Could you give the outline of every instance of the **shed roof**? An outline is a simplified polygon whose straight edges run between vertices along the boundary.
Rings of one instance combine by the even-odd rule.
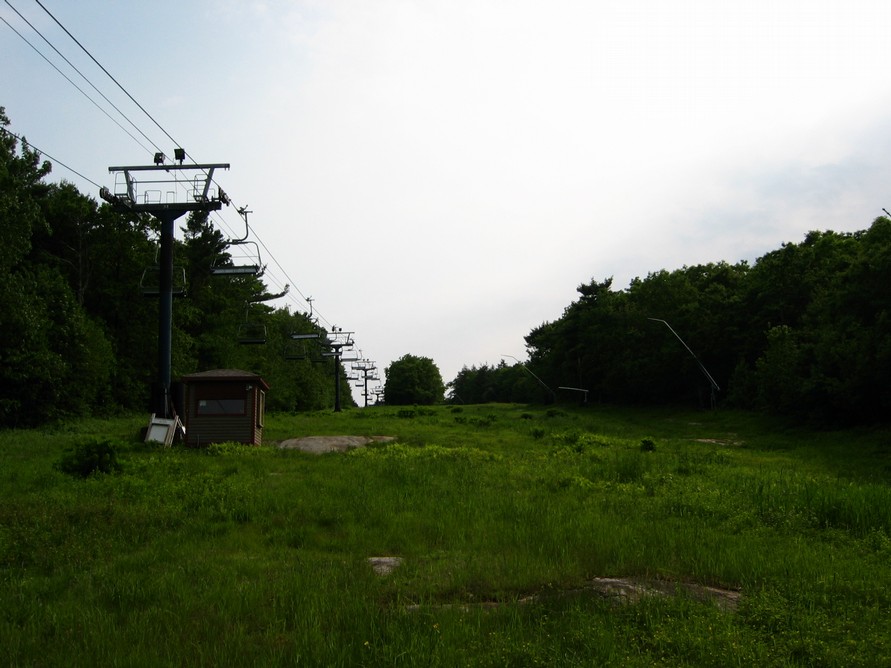
[[[197,381],[219,381],[252,382],[260,384],[264,390],[268,391],[269,387],[263,378],[257,374],[247,371],[236,369],[217,369],[183,375],[180,380],[185,383]]]

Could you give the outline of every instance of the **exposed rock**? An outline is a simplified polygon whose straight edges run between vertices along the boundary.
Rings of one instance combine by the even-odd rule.
[[[329,452],[343,452],[353,448],[364,447],[370,443],[383,443],[395,441],[395,437],[389,436],[356,436],[343,435],[339,436],[311,436],[284,440],[278,444],[278,448],[295,449],[314,454],[321,454]]]
[[[724,589],[691,583],[683,583],[660,580],[638,580],[627,578],[596,578],[589,583],[592,590],[606,597],[616,599],[620,602],[635,602],[650,596],[670,596],[683,594],[700,601],[711,601],[724,610],[732,611],[737,608],[740,595],[739,591]]]
[[[406,606],[406,610],[417,611],[423,608],[452,609],[467,611],[474,609],[490,609],[510,605],[522,605],[550,600],[595,595],[609,599],[618,605],[632,604],[649,597],[687,596],[699,601],[710,602],[725,611],[732,612],[737,609],[740,596],[740,591],[724,589],[691,583],[683,583],[660,580],[639,580],[632,578],[612,578],[602,577],[586,582],[582,587],[562,590],[551,590],[537,594],[524,596],[510,601],[485,601],[470,603],[444,604],[431,606],[412,605]]]
[[[403,560],[401,557],[389,556],[384,556],[382,557],[369,557],[368,561],[376,574],[383,576],[390,574],[394,569],[401,565]]]

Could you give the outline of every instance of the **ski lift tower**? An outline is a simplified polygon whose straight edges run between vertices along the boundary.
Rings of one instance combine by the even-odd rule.
[[[104,187],[100,189],[100,197],[118,209],[135,213],[148,213],[158,219],[161,224],[159,264],[158,385],[158,395],[152,397],[152,409],[158,417],[171,418],[172,296],[174,221],[189,212],[207,212],[218,210],[230,201],[221,188],[212,194],[211,186],[215,169],[228,169],[230,164],[200,164],[184,165],[185,151],[177,147],[174,152],[176,164],[167,164],[163,153],[155,153],[153,165],[109,167],[109,172],[115,174],[114,193]]]
[[[344,332],[342,328],[332,327],[331,332],[326,334],[326,338],[320,342],[323,345],[329,349],[321,354],[326,357],[334,357],[334,363],[335,403],[334,412],[341,412],[340,388],[341,362],[344,348],[350,348],[354,345],[352,337],[354,332]]]
[[[362,382],[359,386],[364,385],[363,395],[364,401],[364,406],[367,407],[369,395],[368,382],[379,380],[375,372],[376,372],[377,368],[374,362],[366,359],[353,363],[353,370],[363,375]]]

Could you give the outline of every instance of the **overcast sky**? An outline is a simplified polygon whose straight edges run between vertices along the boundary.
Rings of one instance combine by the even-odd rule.
[[[254,234],[264,244],[270,288],[292,283],[292,293],[274,304],[304,311],[309,296],[324,322],[354,332],[359,349],[382,369],[406,353],[433,358],[447,383],[466,365],[497,364],[503,354],[525,359],[524,337],[536,325],[559,318],[581,283],[613,277],[616,290],[648,272],[716,261],[751,261],[787,242],[800,242],[808,230],[864,230],[891,202],[891,4],[885,0],[547,0],[152,0],[40,1],[195,161],[231,163],[217,179],[238,206],[249,206]],[[97,184],[114,186],[107,166],[151,163],[153,149],[11,9],[16,9],[156,144],[172,155],[174,144],[84,53],[34,0],[0,3],[0,15],[96,101],[92,103],[5,23],[0,23],[0,102],[13,122],[10,129]],[[96,186],[57,165],[53,173],[98,198]],[[216,222],[236,234],[240,219],[231,207]],[[129,129],[135,140],[97,107]]]

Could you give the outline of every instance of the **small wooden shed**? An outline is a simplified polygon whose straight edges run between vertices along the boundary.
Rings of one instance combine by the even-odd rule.
[[[265,408],[265,396],[269,389],[267,383],[257,374],[235,369],[218,369],[182,376],[183,396],[182,417],[186,432],[186,445],[199,446],[221,442],[237,442],[254,445],[261,445]]]

